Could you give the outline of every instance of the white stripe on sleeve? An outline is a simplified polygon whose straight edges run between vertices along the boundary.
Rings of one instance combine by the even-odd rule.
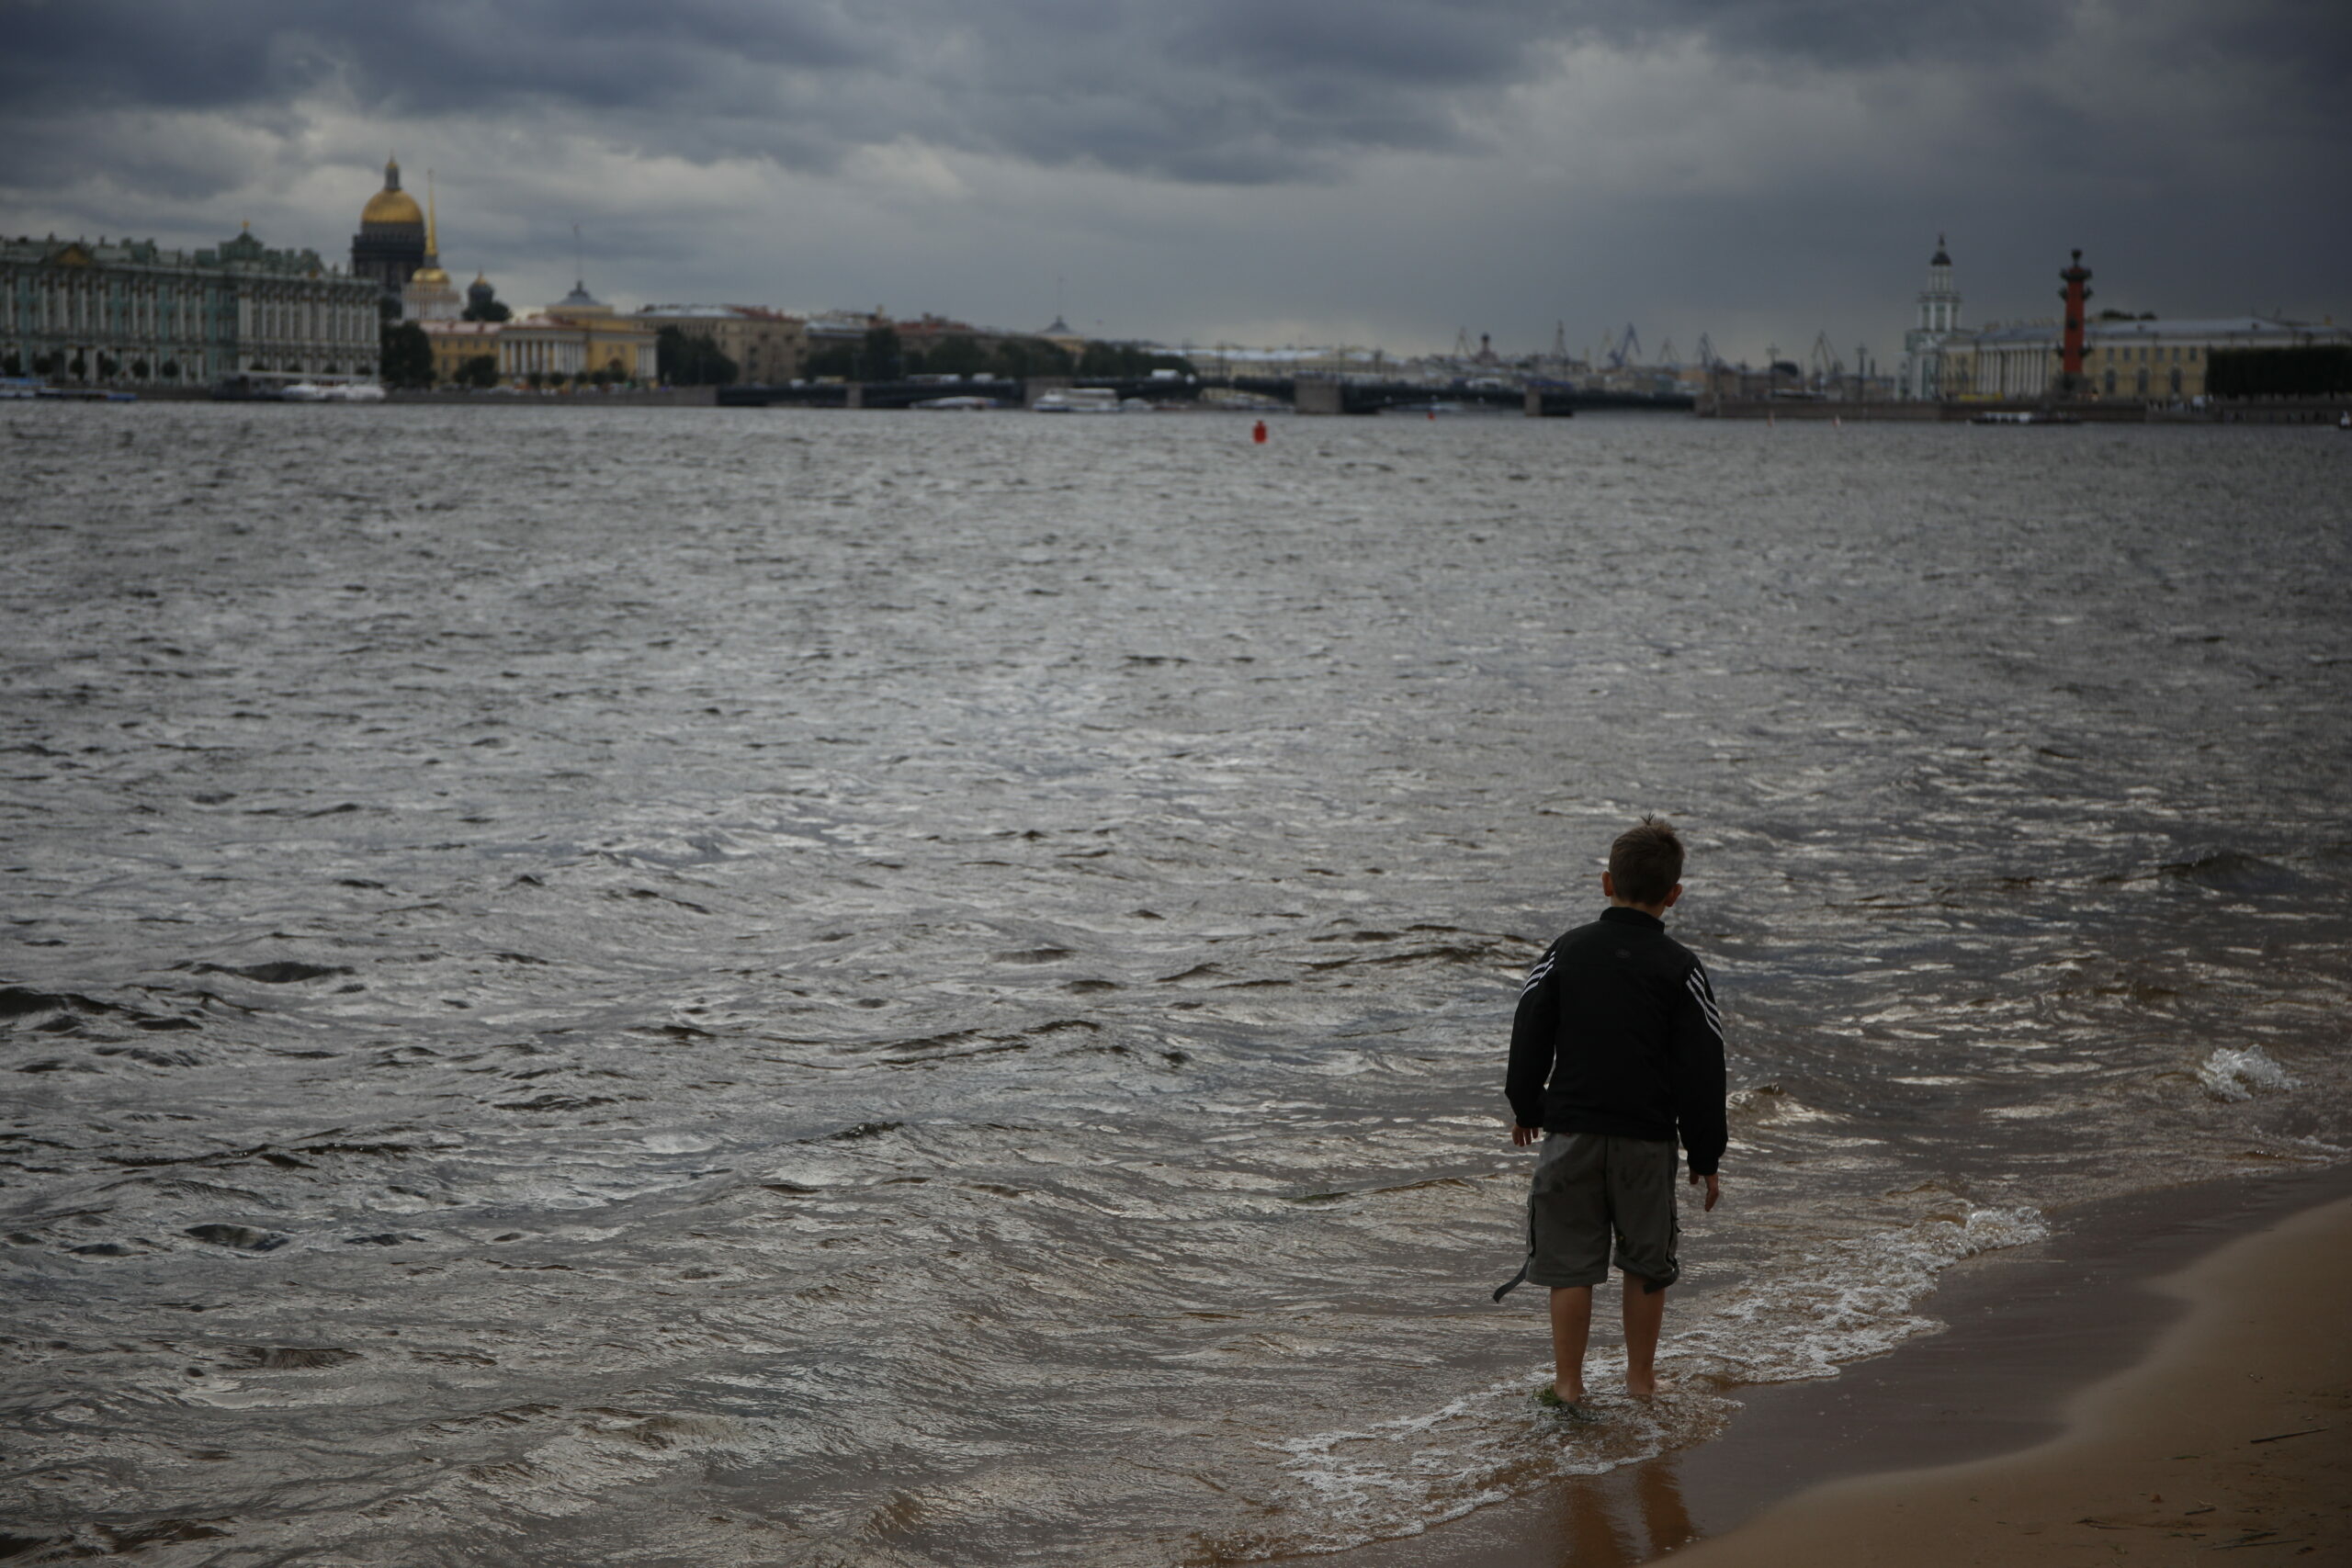
[[[1532,968],[1522,985],[1521,995],[1522,998],[1546,977],[1555,964],[1556,952],[1548,952]]]
[[[1694,966],[1688,976],[1686,984],[1719,1041],[1724,1036],[1720,1011],[1712,995],[1711,988],[1702,967]]]

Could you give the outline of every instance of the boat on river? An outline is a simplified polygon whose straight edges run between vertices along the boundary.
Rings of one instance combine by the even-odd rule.
[[[1073,388],[1051,389],[1039,395],[1032,406],[1033,412],[1069,413],[1116,413],[1125,411],[1116,389],[1108,388]]]
[[[1972,415],[1971,423],[1978,424],[2007,425],[2075,425],[2082,423],[2078,415],[2048,410],[2005,411],[1988,410]]]

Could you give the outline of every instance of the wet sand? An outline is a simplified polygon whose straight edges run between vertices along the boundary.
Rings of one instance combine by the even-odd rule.
[[[1675,1562],[1710,1568],[1770,1568],[1836,1562],[1941,1565],[2198,1562],[2208,1551],[2245,1549],[2265,1562],[2285,1559],[2339,1563],[2352,1559],[2352,1200],[2338,1200],[2225,1247],[2161,1283],[2189,1308],[2141,1364],[2098,1384],[2072,1402],[2066,1432],[2050,1442],[1996,1460],[1844,1482],[1801,1495],[1732,1534],[1675,1554]]]
[[[2108,1201],[2054,1213],[2052,1238],[1955,1267],[1928,1306],[1951,1327],[1825,1381],[1736,1390],[1747,1407],[1719,1440],[1617,1472],[1546,1487],[1426,1534],[1317,1560],[1347,1568],[1625,1568],[1663,1557],[1735,1568],[1791,1562],[2026,1562],[2043,1544],[2067,1561],[2096,1560],[2171,1561],[2152,1549],[2206,1549],[2257,1529],[2277,1529],[2284,1556],[2344,1550],[2346,1515],[2287,1530],[2280,1521],[2352,1495],[2344,1468],[2352,1416],[2340,1326],[2352,1304],[2352,1168],[2214,1182]],[[2259,1308],[2263,1366],[2222,1326]],[[1926,1500],[1956,1487],[1984,1501],[1932,1513]],[[2177,1517],[2212,1527],[2202,1540],[2166,1536]],[[2272,1302],[2239,1302],[2251,1281],[2277,1278]],[[2245,1439],[2324,1425],[2335,1429],[2250,1447]],[[2294,1413],[2332,1398],[2336,1416],[2300,1421]],[[2245,1389],[2211,1390],[2215,1361]],[[2249,1430],[2223,1442],[2222,1411]],[[2133,1463],[2159,1477],[2131,1493]],[[1978,1518],[1996,1496],[2007,1526]],[[2073,1530],[2070,1541],[2052,1534],[2053,1517]],[[2116,1448],[2118,1432],[2144,1440]]]

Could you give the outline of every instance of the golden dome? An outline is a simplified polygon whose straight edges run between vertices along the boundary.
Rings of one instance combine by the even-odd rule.
[[[429,265],[419,269],[412,275],[411,281],[418,284],[445,286],[450,283],[449,275],[437,265]]]
[[[361,224],[423,225],[425,221],[425,214],[409,195],[401,189],[399,165],[395,160],[387,160],[384,186],[369,199],[363,210]]]
[[[388,189],[379,192],[369,199],[363,210],[362,225],[390,224],[423,226],[424,215],[417,203],[405,191]]]

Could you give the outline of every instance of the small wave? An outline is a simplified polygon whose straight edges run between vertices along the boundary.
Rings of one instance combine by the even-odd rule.
[[[44,1018],[43,1022],[23,1026],[31,1033],[78,1033],[83,1018],[100,1018],[128,1021],[130,1026],[152,1032],[187,1030],[199,1027],[192,1019],[161,1016],[75,992],[46,992],[20,986],[0,987],[0,1024],[25,1018]]]
[[[257,1252],[273,1250],[287,1244],[289,1238],[283,1235],[238,1224],[209,1224],[186,1228],[182,1234],[209,1244],[247,1252]]]
[[[1978,1207],[1961,1213],[1934,1215],[1904,1229],[1859,1238],[1807,1257],[1793,1268],[1711,1299],[1706,1315],[1661,1348],[1661,1362],[1676,1361],[1729,1382],[1756,1383],[1834,1376],[1840,1364],[1879,1354],[1940,1325],[1915,1311],[1943,1269],[1968,1257],[2041,1240],[2050,1233],[2035,1210]]]
[[[295,984],[315,979],[351,975],[354,971],[348,966],[322,965],[292,960],[281,960],[243,966],[220,965],[201,962],[176,966],[186,972],[199,975],[230,975],[269,985]]]
[[[1834,1377],[1842,1364],[1883,1352],[1940,1325],[1915,1310],[1945,1268],[1967,1257],[2043,1239],[2049,1231],[2036,1210],[1980,1207],[1837,1245],[1776,1275],[1704,1300],[1698,1320],[1663,1343],[1658,1356],[1666,1394],[1653,1408],[1601,1396],[1605,1421],[1567,1441],[1526,1396],[1547,1369],[1531,1368],[1429,1412],[1275,1443],[1290,1484],[1318,1517],[1311,1538],[1223,1540],[1216,1548],[1234,1558],[1269,1557],[1415,1535],[1547,1479],[1607,1472],[1707,1439],[1722,1430],[1739,1405],[1714,1387]],[[1606,1388],[1615,1380],[1623,1351],[1599,1352],[1587,1365],[1593,1382]]]
[[[362,1359],[360,1352],[336,1347],[234,1347],[221,1356],[221,1365],[243,1370],[261,1371],[304,1371],[332,1368]]]
[[[2301,881],[2290,869],[2258,856],[2225,850],[2188,861],[2166,863],[2158,870],[2165,877],[2199,886],[2217,892],[2242,895],[2274,895],[2294,892]]]
[[[2209,1095],[2222,1101],[2245,1101],[2259,1092],[2287,1090],[2297,1087],[2296,1081],[2259,1046],[2256,1045],[2240,1050],[2226,1047],[2215,1048],[2198,1070],[2198,1079]]]
[[[1605,1472],[1705,1440],[1720,1432],[1738,1405],[1687,1378],[1666,1378],[1665,1395],[1652,1407],[1602,1394],[1590,1400],[1603,1421],[1568,1435],[1529,1395],[1549,1372],[1531,1368],[1469,1393],[1436,1410],[1265,1445],[1282,1454],[1287,1487],[1316,1522],[1304,1533],[1255,1531],[1229,1534],[1208,1543],[1221,1560],[1249,1560],[1340,1550],[1374,1540],[1413,1537],[1545,1481]],[[1599,1383],[1614,1380],[1623,1352],[1599,1351],[1587,1364]]]

